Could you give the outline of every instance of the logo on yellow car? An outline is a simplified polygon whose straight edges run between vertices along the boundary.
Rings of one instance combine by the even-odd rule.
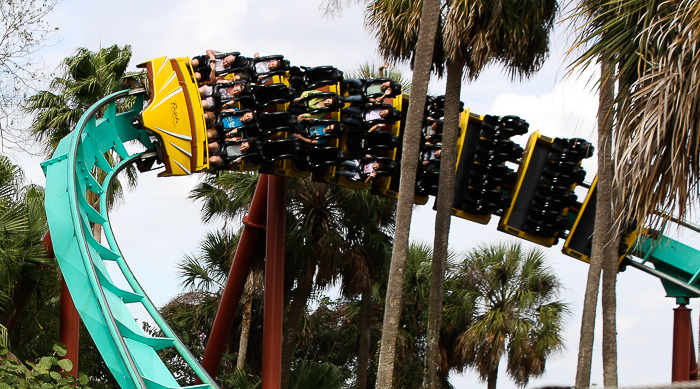
[[[177,103],[175,102],[171,102],[171,112],[172,124],[172,128],[177,128],[178,123],[179,121],[178,114],[178,110]]]

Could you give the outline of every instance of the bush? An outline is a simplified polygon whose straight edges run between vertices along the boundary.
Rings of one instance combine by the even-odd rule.
[[[88,377],[81,373],[78,380],[66,373],[73,369],[73,365],[71,361],[66,359],[59,360],[58,358],[66,355],[65,347],[56,343],[53,348],[54,351],[52,355],[40,358],[38,362],[27,361],[26,365],[21,363],[14,358],[7,348],[0,348],[0,389],[28,388],[35,389],[70,389],[74,388],[85,389],[91,389],[87,386],[88,382]]]

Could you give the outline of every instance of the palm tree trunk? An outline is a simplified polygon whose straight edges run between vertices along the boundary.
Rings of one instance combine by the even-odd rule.
[[[372,287],[371,284],[365,287],[361,296],[360,319],[360,329],[358,346],[356,383],[355,387],[358,389],[366,389],[368,384],[367,382],[370,353],[370,344],[371,316],[372,300],[371,291]]]
[[[599,186],[597,195],[595,224],[591,257],[588,274],[582,314],[577,369],[575,384],[576,388],[585,388],[590,386],[590,381],[596,310],[601,274],[603,266],[605,241],[609,228],[601,229],[599,224],[609,216],[610,210],[610,196],[607,203],[603,203],[604,194],[601,193],[600,182],[601,178],[599,174]],[[598,125],[599,133],[598,158],[599,170],[603,170],[605,166],[609,165],[609,158],[604,157],[606,146],[606,133],[604,129],[611,117],[609,117],[610,103],[603,79],[608,72],[606,63],[601,63],[601,85],[599,95]],[[602,179],[610,179],[604,173]]]
[[[441,313],[449,235],[455,182],[456,150],[455,146],[459,135],[460,101],[461,83],[464,63],[460,60],[450,60],[447,65],[447,77],[445,111],[445,118],[443,128],[443,147],[440,165],[441,172],[439,182],[437,201],[433,255],[431,266],[431,282],[429,302],[428,327],[426,338],[427,347],[423,380],[423,388],[433,389],[437,387],[437,374],[439,363],[439,339],[441,320]]]
[[[243,308],[242,317],[242,326],[239,344],[239,347],[236,370],[243,370],[245,365],[246,356],[251,324],[252,308],[253,299],[249,298],[246,302]]]
[[[312,293],[314,268],[310,272],[308,271],[300,277],[296,288],[293,293],[293,299],[288,311],[284,333],[282,359],[282,366],[281,389],[287,389],[289,386],[289,380],[291,373],[291,367],[299,328],[305,312],[309,298]]]
[[[602,284],[603,342],[603,356],[604,386],[609,387],[618,387],[617,370],[616,313],[616,277],[618,268],[617,259],[619,240],[613,225],[614,210],[612,192],[612,179],[613,175],[612,162],[612,103],[614,91],[614,65],[603,59],[601,63],[601,71],[603,78],[600,89],[600,99],[598,137],[599,152],[598,157],[598,164],[599,168],[593,253],[601,256],[601,260],[603,268]],[[600,113],[604,113],[604,120],[600,119]]]
[[[487,389],[496,389],[498,370],[498,366],[497,364],[496,368],[488,373],[487,382]]]
[[[36,280],[28,280],[25,282],[16,284],[12,296],[12,301],[11,305],[12,309],[8,311],[4,317],[0,317],[0,324],[4,324],[8,333],[11,332],[14,326],[29,302],[38,283]]]
[[[377,383],[376,388],[383,389],[392,387],[396,343],[401,310],[402,287],[409,241],[409,233],[415,189],[415,182],[419,150],[420,134],[431,67],[440,6],[439,0],[425,0],[421,13],[421,26],[417,43],[412,82],[412,94],[408,111],[402,150],[403,162],[402,160],[396,223],[396,229],[385,304],[385,311],[382,330]]]

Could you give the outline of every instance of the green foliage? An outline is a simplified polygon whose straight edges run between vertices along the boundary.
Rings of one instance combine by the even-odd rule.
[[[409,248],[406,269],[404,276],[404,298],[396,354],[396,387],[411,389],[421,388],[425,349],[425,331],[427,324],[427,299],[430,283],[430,261],[433,253],[428,245],[412,243]],[[336,300],[323,299],[316,310],[312,312],[307,321],[305,332],[312,333],[296,346],[295,360],[300,367],[302,362],[330,364],[354,379],[357,365],[357,345],[360,332],[360,301],[348,298]],[[380,291],[370,313],[370,343],[368,380],[369,386],[373,386],[376,375],[379,342],[381,335],[385,288],[385,284],[376,286]],[[449,388],[446,369],[438,384],[440,388]],[[448,266],[452,266],[450,257]]]
[[[184,260],[177,265],[179,276],[182,280],[181,285],[188,290],[194,290],[210,292],[216,292],[220,290],[224,287],[233,256],[236,250],[240,237],[240,233],[232,233],[228,231],[216,231],[208,233],[199,245],[199,249],[197,254],[186,254]]]
[[[542,66],[549,53],[549,35],[559,8],[556,0],[499,2],[495,5],[483,0],[451,0],[442,2],[433,58],[433,69],[441,76],[447,59],[463,62],[467,78],[475,79],[486,66],[499,63],[513,79],[531,76]],[[380,52],[384,57],[414,63],[423,0],[374,0],[369,2],[366,11],[366,28],[374,34],[378,42]]]
[[[66,373],[73,369],[73,364],[70,360],[58,358],[66,355],[66,351],[64,346],[58,344],[54,344],[53,351],[50,355],[39,358],[38,361],[28,361],[24,364],[12,359],[6,357],[9,352],[6,348],[0,348],[0,389],[30,388],[43,389],[65,389],[74,388],[91,389],[88,385],[88,377],[84,374],[79,374],[78,380]]]
[[[317,309],[310,315],[306,321],[305,331],[312,334],[306,341],[296,347],[295,359],[299,361],[307,360],[312,362],[333,364],[342,370],[344,374],[351,374],[356,363],[355,358],[357,345],[355,341],[359,334],[358,308],[352,301],[323,299]]]
[[[119,82],[122,76],[127,75],[126,70],[131,57],[131,48],[128,44],[121,48],[117,44],[94,52],[84,48],[79,48],[73,56],[64,59],[61,70],[61,76],[54,79],[51,83],[49,90],[40,91],[36,94],[28,98],[24,108],[28,113],[36,114],[30,130],[35,139],[42,144],[48,153],[53,151],[60,140],[70,132],[90,106],[102,98],[121,89]]]
[[[0,324],[0,349],[4,349],[8,348],[8,337],[7,330],[4,326]]]
[[[22,169],[11,163],[7,157],[0,155],[0,322],[11,330],[13,318],[26,302],[33,291],[40,288],[40,283],[46,274],[46,270],[54,263],[47,258],[44,249],[40,242],[47,229],[43,206],[43,190],[38,187],[25,185]]]
[[[345,382],[349,377],[347,373],[337,366],[329,363],[315,363],[307,361],[302,361],[294,366],[293,365],[289,388],[292,389],[306,389],[310,388],[319,389],[337,389],[345,387]]]
[[[216,174],[204,174],[202,180],[190,193],[189,198],[202,201],[202,220],[205,222],[211,222],[217,219],[230,220],[238,220],[246,213],[250,204],[258,179],[258,175],[252,173],[220,172]]]
[[[239,370],[232,373],[219,377],[218,384],[223,388],[250,389],[257,389],[261,388],[262,380],[260,376],[256,376],[251,374],[244,370]]]
[[[373,63],[367,61],[360,64],[356,69],[346,72],[346,77],[349,77],[368,80],[381,77],[379,72],[379,68]],[[401,71],[393,67],[389,67],[382,77],[391,79],[397,82],[401,85],[403,93],[410,94],[411,86],[411,80],[404,75]]]
[[[162,315],[195,358],[202,359],[206,342],[206,335],[210,333],[214,317],[219,306],[220,295],[197,291],[185,293],[175,297],[160,310]],[[165,348],[157,352],[181,385],[194,385],[194,378],[189,367],[173,348]],[[256,311],[260,313],[254,316],[254,327],[251,331],[251,342],[249,355],[253,355],[255,362],[248,364],[248,374],[260,374],[261,365],[262,325],[262,307],[258,305]],[[223,387],[238,387],[225,384],[240,379],[236,370],[237,353],[226,353],[223,357],[219,370],[214,376],[215,380]],[[147,323],[143,323],[144,332],[152,336],[164,336],[161,332]],[[237,350],[238,336],[231,335],[228,350]],[[240,320],[240,313],[236,319],[235,328],[239,327]]]
[[[451,292],[446,296],[443,321],[442,338],[447,350],[451,368],[458,371],[474,367],[482,380],[494,379],[501,359],[505,356],[507,363],[507,372],[517,385],[525,387],[531,377],[543,375],[547,357],[563,348],[561,333],[564,319],[569,313],[567,304],[557,299],[560,288],[559,280],[546,264],[543,252],[539,249],[523,250],[520,242],[482,246],[471,250],[451,275],[448,286]]]

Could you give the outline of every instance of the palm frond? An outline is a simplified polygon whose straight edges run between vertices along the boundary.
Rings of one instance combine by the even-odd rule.
[[[450,277],[448,284],[451,290],[445,300],[445,314],[443,318],[443,337],[454,340],[454,345],[449,353],[459,368],[474,367],[482,380],[486,380],[489,374],[497,369],[501,357],[506,353],[508,358],[508,373],[520,387],[528,383],[529,378],[543,373],[546,358],[563,347],[561,332],[563,320],[569,313],[567,305],[556,299],[560,284],[546,264],[541,250],[524,251],[519,242],[491,244],[475,248],[467,253],[464,260],[455,268],[449,271]]]

